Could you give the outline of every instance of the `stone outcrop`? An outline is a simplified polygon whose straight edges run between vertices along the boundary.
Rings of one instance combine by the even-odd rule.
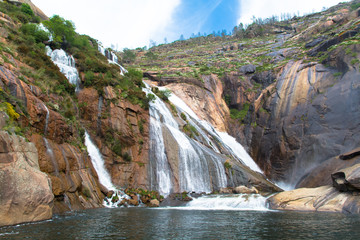
[[[267,200],[268,205],[271,209],[278,210],[303,211],[334,212],[353,213],[360,214],[360,196],[349,193],[343,193],[336,191],[338,190],[331,186],[323,186],[316,188],[304,188],[296,189],[292,191],[283,192],[275,195],[271,197]]]
[[[78,96],[80,104],[84,106],[81,110],[81,116],[92,138],[100,150],[104,158],[106,167],[111,175],[113,183],[124,188],[141,188],[148,189],[148,154],[149,148],[148,144],[149,140],[149,116],[148,111],[143,109],[124,100],[120,100],[118,96],[121,93],[111,87],[106,87],[104,93],[104,97],[100,97],[95,89],[83,89]],[[114,152],[116,144],[121,150]]]
[[[26,222],[30,222],[51,219],[53,212],[54,197],[51,188],[52,187],[50,178],[44,173],[40,171],[39,166],[37,149],[33,143],[26,142],[24,138],[10,135],[6,132],[0,131],[0,207],[0,226],[17,224]]]
[[[211,75],[207,76],[203,76],[204,87],[200,87],[184,83],[170,84],[165,86],[172,91],[177,96],[183,100],[200,118],[209,122],[214,126],[220,131],[225,132],[227,128],[226,126],[227,118],[225,117],[229,115],[229,110],[222,96],[223,90],[223,86],[219,78],[215,75]]]

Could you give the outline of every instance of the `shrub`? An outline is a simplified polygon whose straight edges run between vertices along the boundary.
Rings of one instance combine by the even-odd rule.
[[[21,11],[26,14],[30,16],[34,16],[34,13],[31,8],[30,5],[29,5],[25,3],[24,2],[21,6]]]
[[[182,112],[181,115],[180,115],[183,120],[186,121],[187,119],[186,115]]]
[[[126,162],[130,162],[132,159],[130,155],[126,152],[125,152],[122,157],[123,157],[123,158]]]
[[[226,160],[224,163],[224,167],[227,169],[231,169],[232,167],[232,166],[229,161],[230,160]]]

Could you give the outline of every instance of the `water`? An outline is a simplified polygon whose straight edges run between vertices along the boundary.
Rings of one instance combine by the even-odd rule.
[[[270,211],[239,211],[199,210],[187,211],[179,209],[117,208],[115,209],[98,209],[74,212],[56,216],[50,221],[0,228],[0,239],[123,239],[360,239],[360,215],[349,215],[325,213],[274,212]]]
[[[119,66],[120,70],[120,74],[123,75],[128,72],[125,68],[118,63],[118,58],[113,52],[106,49],[98,43],[98,48],[99,52],[105,56],[110,64],[114,64],[118,66]]]
[[[69,81],[72,84],[76,86],[76,87],[75,91],[78,92],[80,88],[80,81],[79,74],[75,66],[75,62],[74,58],[70,55],[68,55],[65,51],[61,49],[51,50],[51,48],[47,46],[46,48],[47,52],[47,55],[50,56],[52,61],[58,66],[60,70],[65,76]]]
[[[48,135],[47,134],[48,124],[50,116],[50,114],[49,110],[45,104],[43,104],[44,107],[47,113],[46,116],[45,123],[44,132],[44,136]]]
[[[56,161],[54,153],[52,148],[48,141],[44,136],[43,139],[45,144],[46,150],[46,152],[50,158],[52,162],[54,169],[55,176],[59,176],[59,169],[57,161]]]
[[[114,192],[110,199],[105,198],[104,202],[103,203],[104,206],[109,208],[113,208],[117,207],[120,202],[124,199],[129,199],[130,197],[124,193],[121,189],[117,189],[113,184],[111,180],[111,176],[110,175],[105,167],[103,158],[99,150],[96,146],[91,140],[89,135],[86,130],[85,133],[85,144],[91,160],[95,170],[97,173],[99,180],[100,183],[109,190],[114,191]],[[110,201],[117,195],[118,199],[118,200],[114,202]]]
[[[194,127],[195,125],[197,129],[204,129],[213,137],[219,140],[223,146],[231,153],[234,158],[239,160],[243,164],[247,166],[252,170],[258,172],[263,173],[255,162],[245,150],[241,144],[237,142],[235,138],[224,132],[218,132],[211,124],[206,121],[202,120],[187,106],[185,102],[172,93],[169,99],[178,109],[180,109],[193,119],[191,122]],[[201,130],[200,132],[210,144],[217,153],[219,151],[215,147],[215,145]],[[161,88],[164,89],[166,88]]]
[[[93,165],[98,175],[99,181],[99,182],[109,190],[113,190],[117,189],[115,187],[112,183],[110,175],[106,169],[104,163],[102,156],[100,152],[93,142],[91,140],[89,135],[86,130],[85,133],[85,144]]]
[[[227,185],[227,180],[223,164],[224,158],[218,155],[198,142],[190,138],[180,130],[180,126],[174,118],[172,114],[163,101],[154,95],[156,99],[150,103],[150,163],[151,175],[150,173],[151,188],[156,190],[165,196],[174,191],[180,192],[184,191],[207,192],[211,192]],[[170,167],[171,164],[166,153],[169,147],[176,147],[178,150],[178,162],[174,163],[174,158],[172,161],[172,167]],[[172,146],[166,145],[163,137],[164,131],[170,133],[176,142],[176,146]],[[178,183],[175,184],[172,179],[173,175],[178,176]],[[153,94],[148,86],[143,90],[148,94]],[[211,177],[210,172],[215,172]],[[205,138],[206,135],[200,132]],[[217,169],[210,169],[213,167]]]

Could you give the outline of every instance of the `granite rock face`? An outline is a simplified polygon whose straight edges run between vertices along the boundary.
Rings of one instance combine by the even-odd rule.
[[[267,201],[269,208],[277,210],[301,211],[324,212],[338,212],[358,214],[360,213],[360,196],[349,193],[342,193],[338,191],[338,190],[331,186],[323,186],[316,188],[301,188],[290,191],[283,192],[270,197]]]
[[[49,219],[52,217],[53,212],[54,196],[51,189],[51,181],[49,177],[39,169],[38,156],[37,149],[33,143],[26,142],[24,138],[10,135],[6,132],[0,131],[0,207],[0,226],[17,224],[27,222],[39,221]]]

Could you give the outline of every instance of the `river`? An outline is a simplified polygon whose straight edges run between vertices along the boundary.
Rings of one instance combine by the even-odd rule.
[[[52,220],[41,222],[0,228],[0,239],[360,239],[360,217],[356,215],[346,215],[338,213],[313,213],[291,212],[263,211],[193,210],[177,208],[116,208],[112,209],[105,208],[74,212],[70,212],[62,215],[56,215]]]

